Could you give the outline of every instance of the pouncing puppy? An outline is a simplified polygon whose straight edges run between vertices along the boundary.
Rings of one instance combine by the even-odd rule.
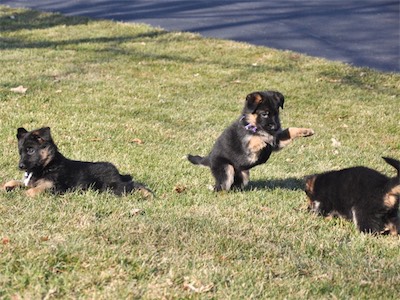
[[[204,157],[196,155],[188,155],[188,160],[193,164],[206,166],[210,168],[215,180],[214,191],[229,190],[233,187],[238,188],[243,188],[249,183],[249,170],[258,165],[265,163],[268,159],[273,151],[277,151],[289,144],[294,139],[298,137],[305,137],[313,135],[314,131],[309,128],[288,128],[282,131],[279,115],[279,108],[283,108],[284,102],[284,97],[281,93],[274,91],[259,91],[247,95],[242,115],[227,128],[222,133],[216,141],[209,155]]]

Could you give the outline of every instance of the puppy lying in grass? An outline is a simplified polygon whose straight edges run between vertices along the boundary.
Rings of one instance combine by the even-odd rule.
[[[306,180],[306,187],[305,191],[308,197],[310,210],[324,216],[339,216],[354,222],[356,226],[361,232],[378,234],[379,233],[389,233],[393,235],[398,235],[400,230],[399,215],[400,183],[400,162],[392,158],[383,157],[383,159],[397,170],[397,177],[390,178],[374,170],[361,166],[309,176]]]
[[[141,184],[134,182],[130,175],[121,175],[115,166],[108,162],[87,162],[71,160],[63,156],[59,151],[51,136],[49,127],[45,127],[28,132],[25,128],[18,128],[17,132],[18,148],[20,156],[19,169],[26,171],[24,181],[12,180],[3,185],[3,189],[9,191],[15,188],[25,186],[29,188],[26,192],[28,196],[33,197],[45,191],[49,191],[56,194],[61,194],[75,189],[84,190],[91,189],[103,192],[108,190],[117,195],[121,195],[129,193],[135,190],[140,190],[145,197],[151,195],[151,191]]]

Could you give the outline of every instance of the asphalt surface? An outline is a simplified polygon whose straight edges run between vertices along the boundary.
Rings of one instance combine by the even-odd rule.
[[[59,0],[0,0],[0,4],[16,7],[24,7],[44,11],[59,12],[66,15],[108,19],[127,22],[145,23],[172,31],[186,31],[199,33],[204,36],[235,40],[280,49],[287,49],[319,57],[342,61],[357,66],[364,66],[383,71],[400,72],[400,0],[302,0],[250,0],[246,1],[224,0],[196,0],[192,1],[178,0],[75,0],[71,1]]]

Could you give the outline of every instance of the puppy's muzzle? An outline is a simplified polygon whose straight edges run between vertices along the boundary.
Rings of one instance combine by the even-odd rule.
[[[279,129],[277,124],[271,123],[267,125],[266,130],[269,132],[273,133],[278,131],[278,129]]]
[[[20,170],[26,170],[26,165],[22,162],[20,162],[18,166]]]

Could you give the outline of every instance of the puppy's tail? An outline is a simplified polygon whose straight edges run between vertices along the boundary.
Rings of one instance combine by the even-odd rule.
[[[187,157],[189,161],[193,164],[198,165],[208,166],[209,168],[210,164],[209,157],[203,157],[196,155],[190,155],[190,153]]]
[[[400,161],[397,160],[392,158],[386,157],[382,157],[386,162],[397,170],[397,178],[399,178],[400,180]]]

